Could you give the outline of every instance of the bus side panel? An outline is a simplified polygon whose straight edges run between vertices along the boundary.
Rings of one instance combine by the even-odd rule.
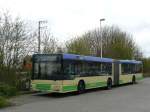
[[[122,74],[124,75],[120,75],[120,77],[119,84],[123,84],[132,82],[132,80],[133,74]]]
[[[135,74],[126,74],[120,75],[120,78],[119,83],[122,84],[128,83],[132,82],[132,79],[134,75],[136,77],[136,81],[143,79],[143,74],[141,73],[137,73]]]
[[[90,76],[92,77],[83,78],[85,81],[86,89],[95,88],[99,87],[103,87],[107,85],[107,76]]]
[[[137,81],[143,79],[143,74],[142,73],[139,73],[135,74],[135,76]]]
[[[85,83],[86,89],[96,88],[100,87],[104,87],[108,85],[107,84],[108,77],[112,77],[111,78],[113,77],[111,76],[105,75],[107,76],[94,76],[84,77],[80,77],[76,79],[76,83],[78,86],[78,82],[81,80],[83,80]]]
[[[129,68],[127,69],[126,67],[126,71],[124,68],[119,69],[124,71],[121,71],[121,73],[119,83],[122,84],[128,83],[132,82],[133,78],[134,75],[136,77],[136,81],[143,79],[143,74],[139,72],[140,71],[136,68],[135,67],[135,66],[130,66],[130,70]],[[130,65],[132,64],[133,65],[133,63],[122,63],[121,66],[122,68],[122,64],[128,64],[128,68],[129,66]],[[135,63],[134,65],[136,65]],[[142,70],[141,71],[142,73]]]
[[[73,80],[64,80],[63,82],[62,91],[65,92],[77,91],[78,84],[80,80],[83,80],[85,83],[85,87],[86,89],[90,89],[94,88],[103,87],[107,86],[107,83],[108,77],[111,77],[112,79],[112,76],[88,76],[90,77],[77,77]]]
[[[65,94],[65,92],[77,91],[77,87],[76,80],[63,80],[62,90]]]

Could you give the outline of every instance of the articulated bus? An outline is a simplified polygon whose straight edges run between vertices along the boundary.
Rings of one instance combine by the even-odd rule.
[[[106,87],[109,89],[113,86],[115,86],[126,83],[135,83],[139,80],[143,78],[142,73],[142,63],[141,61],[129,60],[117,60],[109,58],[103,58],[91,56],[87,56],[71,54],[65,54],[61,53],[63,54],[34,54],[32,60],[33,60],[32,75],[32,79],[31,86],[32,90],[37,91],[51,92],[58,93],[64,93],[76,91],[79,93],[82,93],[87,89],[97,88],[102,87]]]

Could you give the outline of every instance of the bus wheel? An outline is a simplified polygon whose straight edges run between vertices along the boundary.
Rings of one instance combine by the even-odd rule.
[[[107,81],[107,89],[111,89],[112,87],[112,79],[110,77]]]
[[[132,78],[132,84],[136,84],[136,77],[134,75]]]
[[[85,85],[84,81],[80,80],[82,81],[79,81],[78,86],[78,94],[81,94],[85,92]]]

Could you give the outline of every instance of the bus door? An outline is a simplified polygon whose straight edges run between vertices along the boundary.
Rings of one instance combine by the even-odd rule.
[[[119,85],[119,61],[114,61],[114,85]]]

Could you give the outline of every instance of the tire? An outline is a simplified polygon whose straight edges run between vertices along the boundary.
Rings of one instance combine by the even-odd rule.
[[[85,92],[85,85],[84,81],[79,81],[78,86],[78,94],[81,94]]]
[[[108,90],[112,88],[112,79],[110,77],[107,81],[107,88]]]
[[[132,84],[136,84],[136,77],[134,75],[132,78]]]

